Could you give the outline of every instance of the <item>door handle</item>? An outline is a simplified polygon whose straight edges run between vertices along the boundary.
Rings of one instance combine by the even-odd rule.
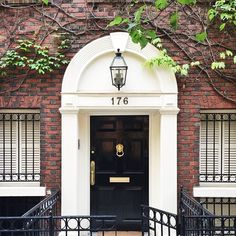
[[[90,166],[90,185],[93,186],[95,185],[95,161],[91,161]]]

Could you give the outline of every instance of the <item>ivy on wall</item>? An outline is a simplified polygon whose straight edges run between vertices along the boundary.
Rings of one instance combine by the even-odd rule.
[[[57,48],[57,52],[54,54],[50,54],[48,47],[44,47],[38,44],[31,40],[18,40],[16,45],[14,49],[7,50],[4,56],[0,60],[0,73],[2,76],[7,75],[7,71],[8,71],[15,67],[23,68],[27,68],[35,71],[40,74],[44,74],[48,72],[52,72],[52,71],[61,67],[61,66],[69,63],[69,61],[66,57],[62,50],[69,49],[69,39],[63,39]]]
[[[219,95],[230,101],[236,102],[236,97],[231,88],[236,86],[235,73],[236,54],[235,41],[235,0],[172,0],[156,0],[152,1],[134,0],[129,1],[85,0],[78,3],[67,0],[59,0],[50,2],[46,0],[42,3],[14,4],[3,2],[0,7],[0,28],[2,32],[0,39],[0,66],[4,73],[9,72],[8,68],[12,66],[34,71],[42,74],[56,70],[67,62],[66,56],[70,57],[91,40],[113,31],[128,31],[133,41],[144,48],[149,42],[158,48],[160,53],[154,58],[145,63],[150,67],[169,66],[176,73],[178,78],[184,78],[186,82],[193,70],[195,82],[207,81]],[[56,46],[50,42],[50,37],[58,31],[66,34],[73,47],[62,49],[58,48],[51,54],[51,48]],[[219,80],[224,81],[232,85],[229,89],[222,89]],[[21,88],[22,80],[17,87]],[[26,39],[22,40],[22,34]],[[23,41],[15,41],[19,38]]]

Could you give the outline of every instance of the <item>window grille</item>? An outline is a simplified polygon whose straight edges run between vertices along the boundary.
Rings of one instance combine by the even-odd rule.
[[[0,181],[40,181],[40,113],[0,113]]]
[[[232,113],[205,113],[201,115],[200,142],[200,182],[236,182],[236,114]]]
[[[235,216],[236,214],[236,198],[201,198],[200,200],[201,204],[213,214],[219,216]]]

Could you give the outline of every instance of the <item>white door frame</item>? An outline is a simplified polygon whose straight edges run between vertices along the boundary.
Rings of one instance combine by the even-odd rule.
[[[62,185],[61,191],[62,195],[62,215],[73,215],[90,214],[90,166],[90,116],[99,115],[149,115],[149,202],[150,206],[177,213],[177,114],[179,110],[177,106],[177,89],[176,80],[172,73],[165,68],[152,73],[142,68],[142,64],[149,56],[153,56],[158,51],[149,44],[146,49],[142,50],[132,42],[126,33],[113,33],[112,35],[101,38],[92,42],[83,48],[72,60],[67,69],[63,80],[62,91],[62,104],[60,110],[62,117]],[[118,47],[126,51],[126,57],[129,63],[133,67],[128,70],[130,77],[127,77],[127,83],[123,90],[119,92],[108,83],[106,67],[110,60],[111,53]],[[111,98],[117,96],[129,98],[129,104],[116,105],[111,104]],[[90,82],[98,73],[100,80],[94,81],[95,85]]]

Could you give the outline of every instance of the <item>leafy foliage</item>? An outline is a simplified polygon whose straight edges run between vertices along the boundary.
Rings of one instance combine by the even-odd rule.
[[[221,22],[219,26],[220,31],[223,31],[221,30],[225,29],[226,25],[232,24],[232,25],[236,26],[236,1],[234,0],[217,0],[214,5],[210,8],[208,12],[208,16],[210,21],[214,21],[215,19],[219,18]]]
[[[6,71],[11,68],[14,67],[24,68],[28,68],[35,71],[40,74],[44,74],[48,72],[51,72],[56,69],[63,65],[68,64],[68,61],[63,53],[63,50],[69,47],[69,39],[63,39],[58,47],[58,51],[55,55],[51,55],[49,49],[46,47],[41,46],[31,40],[18,40],[15,49],[8,50],[5,54],[0,60],[1,75],[6,75]]]
[[[225,52],[221,52],[220,56],[217,60],[217,56],[213,56],[213,51],[209,42],[208,25],[205,20],[200,18],[200,15],[195,15],[193,19],[199,18],[199,28],[201,27],[203,31],[199,31],[194,34],[188,35],[188,32],[183,34],[194,42],[190,46],[197,51],[194,45],[209,45],[212,61],[209,65],[201,65],[201,62],[193,57],[189,57],[189,62],[187,63],[181,64],[172,58],[167,50],[162,44],[161,39],[158,34],[158,30],[162,22],[157,20],[163,11],[164,13],[165,19],[168,14],[169,24],[169,28],[165,28],[164,32],[168,37],[172,37],[172,35],[178,35],[178,29],[183,27],[181,20],[183,13],[183,8],[185,13],[192,9],[197,4],[197,0],[177,0],[173,1],[167,0],[156,0],[149,4],[141,3],[143,1],[133,1],[132,4],[131,9],[135,9],[135,6],[138,6],[134,12],[128,17],[116,16],[113,21],[111,21],[109,25],[110,27],[119,26],[123,26],[129,33],[133,42],[139,44],[141,48],[144,48],[149,42],[158,48],[160,52],[157,56],[146,63],[149,67],[162,66],[167,66],[172,69],[176,73],[182,75],[187,75],[189,70],[193,66],[197,66],[200,68],[207,67],[213,70],[221,70],[226,68],[226,64],[224,60],[232,58],[232,62],[235,63],[236,57],[232,51],[228,50]],[[214,24],[214,20],[218,17],[220,20],[219,28],[221,32],[225,29],[225,25],[231,23],[236,24],[236,0],[217,0],[213,6],[208,11],[208,16],[210,20],[210,23]],[[151,11],[153,16],[154,8],[156,12],[156,17],[150,17],[150,13]],[[185,21],[185,28],[188,29],[188,23]]]

